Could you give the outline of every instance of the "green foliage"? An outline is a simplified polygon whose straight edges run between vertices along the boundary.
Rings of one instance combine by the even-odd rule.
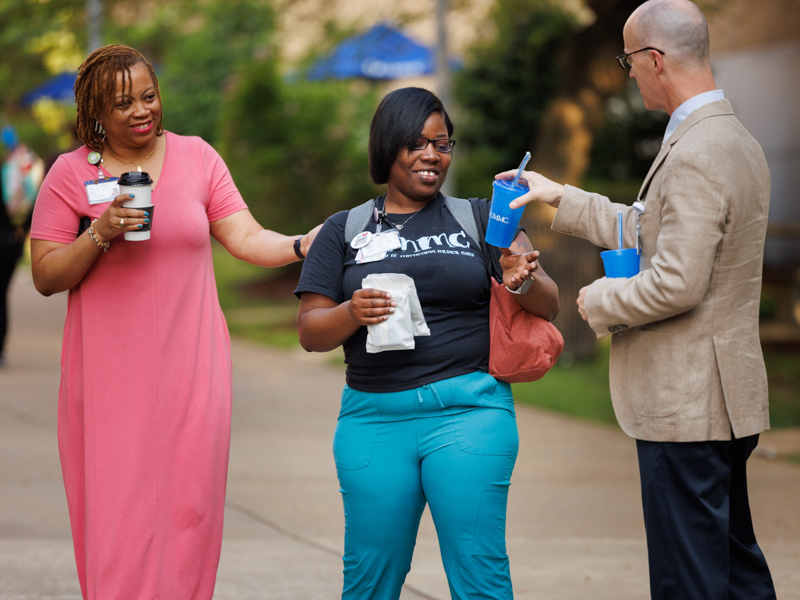
[[[623,93],[608,102],[606,108],[606,119],[595,135],[587,177],[620,181],[634,179],[640,182],[646,175],[653,160],[660,149],[669,116],[666,112],[646,110],[635,82],[631,80]],[[635,199],[635,195],[626,203],[630,204]]]
[[[236,86],[235,73],[251,61],[273,52],[274,14],[270,0],[243,0],[236,2],[214,1],[204,2],[171,2],[151,7],[131,6],[134,11],[124,22],[110,23],[105,32],[105,42],[131,45],[141,51],[153,65],[159,78],[165,115],[165,128],[179,134],[200,136],[211,144],[215,143],[221,117],[230,89]]]
[[[56,74],[76,69],[81,60],[81,46],[86,43],[82,34],[86,29],[84,19],[85,0],[50,0],[46,2],[35,2],[28,0],[7,0],[0,2],[0,108],[0,126],[10,124],[15,127],[21,139],[45,159],[57,150],[59,145],[54,133],[37,120],[29,109],[20,105],[24,94]],[[64,114],[71,119],[73,114],[68,108],[64,108]]]
[[[459,189],[477,189],[490,181],[495,173],[519,162],[525,151],[530,150],[543,112],[554,93],[559,79],[559,71],[556,58],[565,42],[577,29],[575,18],[554,2],[547,0],[498,0],[492,13],[498,33],[490,42],[474,47],[463,68],[455,77],[455,88],[463,113],[463,124],[456,123],[459,148],[468,149],[467,156],[459,161]]]
[[[375,195],[378,191],[369,181],[367,169],[367,145],[369,123],[377,101],[374,88],[361,82],[312,82],[298,81],[286,84],[278,73],[273,59],[253,62],[240,72],[238,85],[225,111],[220,148],[242,193],[256,217],[265,227],[297,232],[304,232],[339,210],[347,209]]]
[[[198,135],[211,142],[215,140],[226,99],[226,92],[237,83],[232,75],[260,55],[272,52],[271,39],[274,28],[272,11],[269,3],[262,0],[249,0],[242,2],[215,2],[202,5],[203,24],[194,31],[180,38],[180,43],[168,49],[164,56],[164,100],[169,109],[170,128],[175,132],[190,135]],[[195,6],[193,18],[197,18]]]
[[[0,109],[5,114],[11,113],[24,93],[51,75],[46,63],[49,50],[56,49],[66,36],[71,35],[71,26],[76,24],[75,14],[86,2],[78,0],[52,0],[46,3],[17,0],[0,1],[0,57]]]

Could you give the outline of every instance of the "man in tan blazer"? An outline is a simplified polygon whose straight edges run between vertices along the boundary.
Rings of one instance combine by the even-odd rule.
[[[702,12],[689,0],[648,0],[633,13],[623,29],[624,54],[616,58],[636,81],[648,110],[666,110],[671,116],[664,142],[642,186],[636,208],[610,202],[607,198],[553,182],[532,171],[523,174],[532,190],[510,206],[539,200],[557,208],[552,229],[584,238],[604,248],[617,248],[617,211],[623,211],[625,247],[633,248],[641,242],[640,272],[632,278],[603,278],[580,290],[578,310],[599,337],[611,334],[610,384],[613,406],[622,429],[637,441],[653,600],[754,600],[776,598],[768,567],[753,533],[746,485],[746,461],[758,442],[758,434],[769,427],[766,373],[759,339],[758,319],[763,257],[770,193],[769,174],[762,149],[735,117],[731,105],[715,85],[708,59],[708,30]],[[497,176],[509,179],[514,170]]]

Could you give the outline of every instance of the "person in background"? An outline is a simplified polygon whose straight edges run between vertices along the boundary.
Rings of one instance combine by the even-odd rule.
[[[759,337],[759,308],[763,258],[770,196],[770,178],[763,150],[736,118],[729,102],[715,84],[709,61],[709,34],[701,9],[688,0],[648,0],[633,12],[623,30],[624,52],[615,58],[637,83],[647,109],[665,111],[671,115],[662,146],[642,186],[635,207],[611,203],[607,198],[553,182],[534,172],[524,172],[530,191],[510,206],[539,200],[557,208],[552,228],[590,241],[605,248],[617,248],[617,211],[623,211],[626,247],[636,247],[641,240],[641,271],[632,278],[603,278],[580,290],[577,303],[580,314],[599,337],[611,334],[610,384],[613,404],[621,428],[637,442],[649,560],[651,597],[656,600],[774,600],[776,596],[769,568],[755,537],[748,499],[746,463],[758,442],[760,432],[769,428],[767,380]],[[510,171],[497,176],[509,180],[515,172]]]
[[[0,367],[5,366],[5,343],[7,338],[9,317],[8,304],[8,289],[18,262],[23,253],[26,238],[30,228],[33,205],[44,174],[44,165],[38,155],[19,139],[15,129],[10,126],[4,126],[0,135],[3,146],[8,153],[0,170],[0,199],[2,203],[0,210]]]
[[[301,260],[317,232],[289,237],[263,228],[253,218],[218,153],[202,139],[166,132],[158,80],[149,62],[134,48],[112,44],[92,52],[81,66],[74,87],[77,106],[77,134],[85,145],[60,157],[47,174],[35,207],[31,234],[32,270],[35,287],[46,296],[68,290],[58,414],[59,446],[80,585],[86,600],[206,600],[212,598],[221,549],[232,402],[230,339],[218,299],[212,261],[212,236],[236,257],[269,268]],[[153,181],[153,213],[121,206],[126,197],[115,193],[112,178],[136,170],[148,173]],[[152,221],[151,240],[127,241],[122,234]]]
[[[298,322],[301,345],[308,351],[328,351],[343,345],[348,369],[332,448],[345,510],[345,532],[343,600],[397,600],[409,569],[421,516],[427,503],[437,530],[442,559],[453,599],[479,598],[505,600],[513,597],[505,538],[507,494],[518,448],[514,404],[509,384],[494,379],[488,372],[490,276],[482,251],[482,240],[471,238],[440,191],[451,162],[453,124],[440,100],[432,92],[419,88],[404,88],[388,94],[379,104],[371,124],[369,143],[369,170],[375,184],[387,184],[387,193],[366,205],[368,217],[351,244],[345,237],[350,210],[328,218],[305,263],[296,293],[301,297]],[[504,282],[524,309],[552,321],[558,311],[557,285],[545,274],[526,234],[522,230],[500,259]],[[429,335],[414,338],[413,349],[370,350],[369,328],[383,323],[401,325],[392,319],[400,297],[362,284],[362,279],[375,273],[411,277]],[[377,260],[366,260],[367,252],[379,240],[388,252]],[[488,219],[489,202],[460,200]]]

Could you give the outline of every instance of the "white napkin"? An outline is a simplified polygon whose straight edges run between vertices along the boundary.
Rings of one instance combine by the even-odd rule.
[[[392,300],[396,303],[395,312],[391,314],[387,320],[375,325],[367,325],[368,333],[366,345],[366,353],[376,353],[389,350],[415,349],[414,336],[430,336],[430,331],[425,321],[413,279],[405,274],[388,274],[370,274],[362,280],[362,288],[372,288],[388,292],[392,295]]]

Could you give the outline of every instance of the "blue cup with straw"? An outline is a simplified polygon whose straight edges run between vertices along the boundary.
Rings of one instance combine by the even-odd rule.
[[[532,155],[527,151],[512,182],[505,180],[494,180],[493,185],[493,190],[489,218],[485,236],[485,243],[502,248],[508,248],[514,240],[519,223],[524,210],[524,206],[514,209],[509,208],[509,204],[518,197],[528,192],[529,188],[518,183],[523,170]]]
[[[617,221],[618,231],[618,248],[601,252],[602,259],[606,277],[611,278],[628,278],[637,274],[640,269],[640,260],[638,249],[635,248],[623,249],[623,212],[618,210],[618,217]]]

